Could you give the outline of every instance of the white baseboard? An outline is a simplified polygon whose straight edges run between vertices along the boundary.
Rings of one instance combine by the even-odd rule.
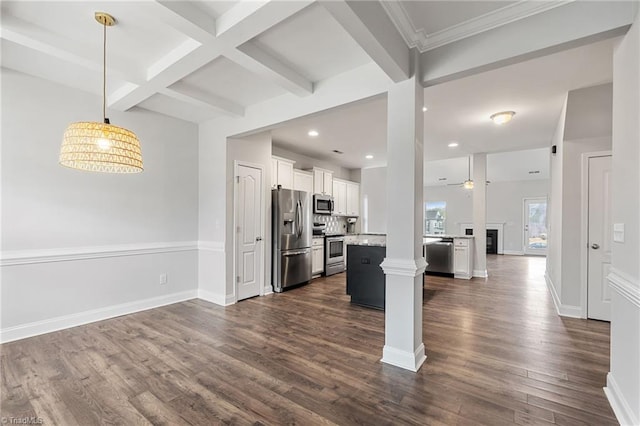
[[[0,330],[0,343],[5,343],[56,331],[137,312],[196,298],[197,294],[197,290],[191,290],[152,298],[96,309],[29,323]]]
[[[523,251],[513,250],[504,250],[502,254],[506,255],[510,255],[523,256],[524,254],[524,252]]]
[[[270,285],[263,287],[263,295],[273,294],[273,287]]]
[[[232,304],[236,303],[234,295],[227,295],[227,296],[207,291],[199,289],[197,292],[197,297],[200,299],[222,306],[228,306]]]
[[[488,278],[488,275],[487,270],[473,270],[473,272],[472,276],[478,278]]]
[[[607,376],[607,386],[603,388],[605,393],[617,419],[621,426],[635,426],[640,424],[640,419],[637,419],[631,409],[631,408],[621,392],[611,372],[609,372]]]
[[[549,290],[551,294],[555,309],[559,316],[569,317],[576,318],[583,318],[581,306],[563,305],[560,300],[559,296],[556,291],[555,287],[547,271],[545,271],[545,281]]]
[[[399,367],[410,371],[417,372],[420,368],[427,358],[425,354],[425,348],[422,342],[417,349],[413,353],[401,350],[385,345],[383,348],[383,357],[381,362]]]

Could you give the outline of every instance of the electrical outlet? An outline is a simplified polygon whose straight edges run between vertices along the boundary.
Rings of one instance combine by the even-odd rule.
[[[166,285],[168,280],[167,275],[166,273],[162,273],[161,275],[160,273],[159,284],[162,285]]]

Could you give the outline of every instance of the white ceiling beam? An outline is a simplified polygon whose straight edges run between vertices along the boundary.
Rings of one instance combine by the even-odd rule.
[[[209,62],[214,58],[220,55],[220,51],[212,49],[205,45],[200,45],[194,49],[194,40],[188,40],[149,68],[147,81],[139,85],[130,85],[108,96],[108,107],[121,111],[125,111],[142,102],[155,94],[168,87]]]
[[[487,71],[575,47],[624,34],[633,21],[634,13],[634,2],[598,2],[576,1],[555,8],[493,29],[426,52],[421,55],[422,85],[429,86]]]
[[[215,20],[192,4],[188,2],[172,1],[157,1],[144,2],[141,6],[151,15],[189,37],[203,44],[213,41],[216,36],[216,24]]]
[[[157,16],[191,38],[156,62],[147,70],[147,81],[138,85],[127,85],[108,98],[109,107],[119,110],[127,110],[180,80],[214,59],[222,55],[259,74],[267,77],[294,93],[304,95],[312,92],[313,84],[289,68],[267,55],[262,55],[254,52],[250,55],[236,50],[239,46],[311,4],[312,0],[302,0],[293,2],[271,1],[244,1],[235,6],[217,20],[213,26],[196,12],[192,5],[174,4],[177,2],[155,1],[150,9]],[[216,33],[214,38],[212,33],[215,29]]]
[[[411,74],[411,67],[410,50],[379,2],[369,1],[335,0],[321,0],[320,2],[354,39],[381,69],[395,82],[407,79]]]
[[[183,102],[202,108],[211,110],[231,116],[243,116],[245,111],[243,106],[232,101],[215,95],[206,93],[180,82],[177,82],[169,88],[162,89],[160,93]]]
[[[102,72],[103,67],[101,51],[96,47],[90,47],[77,42],[57,35],[40,27],[35,26],[10,15],[5,15],[2,19],[2,25],[0,29],[0,38],[44,54],[90,70]],[[144,77],[131,66],[114,59],[107,58],[107,69],[109,75],[125,81],[140,82],[144,81]],[[87,59],[93,57],[101,60],[97,61]]]
[[[252,42],[248,42],[240,46],[235,50],[230,50],[225,55],[227,58],[249,70],[270,80],[289,91],[299,96],[306,96],[313,93],[313,83],[263,50]]]

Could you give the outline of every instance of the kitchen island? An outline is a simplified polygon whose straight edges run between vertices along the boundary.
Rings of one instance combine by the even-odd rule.
[[[385,274],[380,266],[386,255],[386,236],[378,235],[360,235],[350,239],[347,245],[347,282],[346,291],[351,297],[351,303],[363,306],[379,309],[385,309]],[[423,246],[440,241],[440,238],[426,237],[423,241]]]

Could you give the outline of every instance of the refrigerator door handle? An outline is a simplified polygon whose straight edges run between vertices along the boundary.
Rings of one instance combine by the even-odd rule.
[[[300,200],[298,200],[297,203],[297,234],[298,238],[300,238],[302,234],[303,230],[302,219],[303,221],[302,209],[302,205]]]
[[[309,249],[302,249],[304,250],[292,251],[282,254],[283,257],[290,257],[299,255],[308,254],[309,253]]]

